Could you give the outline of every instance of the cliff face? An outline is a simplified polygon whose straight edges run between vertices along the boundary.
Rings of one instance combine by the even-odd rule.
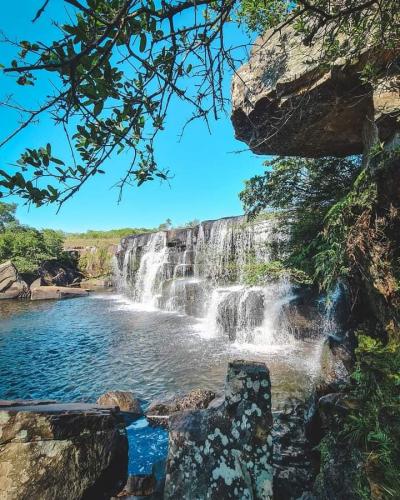
[[[325,223],[325,231],[333,236],[326,241],[330,248],[341,247],[348,271],[342,274],[350,291],[352,328],[348,333],[348,342],[335,338],[336,347],[329,345],[330,355],[337,356],[345,346],[349,349],[348,364],[352,364],[354,354],[358,362],[357,375],[348,386],[336,376],[320,385],[315,396],[320,444],[321,462],[314,490],[316,498],[361,498],[360,490],[374,498],[381,498],[385,491],[392,491],[394,496],[399,497],[398,462],[399,452],[396,422],[400,415],[396,409],[386,421],[381,417],[388,408],[397,407],[398,388],[390,385],[398,370],[400,327],[399,257],[400,211],[399,175],[400,169],[399,143],[400,83],[398,66],[394,63],[399,54],[381,47],[375,50],[367,46],[357,61],[336,60],[329,69],[319,64],[321,44],[318,40],[312,47],[305,47],[289,27],[274,35],[267,33],[257,40],[248,63],[240,68],[232,83],[233,121],[237,138],[246,142],[255,153],[308,157],[341,156],[364,153],[364,170],[351,188],[351,192],[336,207],[335,217],[341,224],[340,239],[335,233],[335,226]],[[376,69],[383,70],[381,80],[372,85],[362,82],[361,73],[368,63]],[[388,437],[385,462],[377,458],[384,449],[371,438],[378,433]],[[348,441],[351,433],[368,436],[364,442]],[[369,155],[377,139],[385,144]],[[357,330],[359,335],[358,351],[354,352]],[[342,430],[347,427],[346,438]]]
[[[237,139],[244,141],[256,154],[275,154],[306,157],[343,156],[363,153],[363,125],[367,117],[374,117],[378,127],[380,140],[387,141],[400,127],[396,120],[400,111],[399,74],[387,75],[373,88],[360,80],[360,73],[367,63],[376,63],[378,67],[384,67],[397,56],[384,48],[375,51],[367,48],[357,61],[336,60],[329,70],[320,64],[321,42],[317,42],[310,47],[302,44],[301,40],[289,26],[272,36],[270,31],[256,40],[249,61],[239,69],[232,82],[232,121]]]

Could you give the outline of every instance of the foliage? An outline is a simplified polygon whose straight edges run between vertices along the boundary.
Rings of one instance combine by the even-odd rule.
[[[365,457],[365,470],[370,486],[375,498],[398,498],[400,494],[400,470],[398,465],[400,461],[400,345],[398,341],[392,340],[385,344],[378,340],[367,335],[363,332],[358,333],[358,347],[356,351],[357,360],[355,370],[352,376],[354,384],[350,391],[349,395],[357,401],[356,408],[350,412],[340,437],[346,441],[350,440],[351,444],[362,450]]]
[[[353,183],[360,170],[360,163],[358,159],[343,159],[331,158],[313,159],[291,158],[279,158],[266,163],[267,169],[263,175],[254,177],[245,183],[245,188],[239,195],[245,210],[250,218],[258,217],[265,210],[275,209],[278,213],[281,227],[286,229],[289,236],[287,242],[286,258],[282,264],[286,269],[290,269],[293,276],[308,282],[314,277],[316,270],[314,258],[321,250],[321,245],[326,244],[319,236],[324,227],[324,219],[330,211],[352,188]],[[321,266],[321,262],[317,261],[317,265]]]
[[[86,278],[97,278],[103,276],[107,276],[112,274],[112,258],[114,254],[114,247],[109,245],[101,245],[96,248],[87,250],[80,254],[78,264],[78,268]]]
[[[12,260],[19,272],[31,274],[35,272],[42,262],[46,260],[63,257],[63,234],[57,231],[47,229],[42,231],[37,230],[26,226],[16,226],[7,228],[0,232],[0,262],[8,260]]]
[[[243,274],[243,279],[244,283],[251,286],[264,285],[268,282],[274,281],[283,278],[291,279],[294,283],[303,284],[310,284],[309,278],[303,271],[292,268],[285,268],[283,263],[278,260],[267,262],[251,262],[244,265]]]
[[[370,210],[376,201],[376,184],[371,180],[368,172],[364,169],[355,181],[353,189],[346,195],[331,207],[326,215],[324,228],[321,236],[317,254],[315,256],[315,272],[321,286],[324,290],[332,290],[337,282],[339,278],[347,277],[351,270],[351,257],[353,249],[349,248],[350,236],[354,231],[357,220],[361,220],[362,216]]]
[[[50,143],[26,148],[17,161],[17,171],[0,171],[0,183],[5,193],[14,193],[39,206],[45,203],[62,203],[72,196],[92,177],[103,173],[108,161],[116,154],[126,151],[126,170],[119,183],[120,190],[127,184],[140,184],[158,178],[166,180],[169,176],[168,167],[158,165],[155,154],[155,138],[165,128],[170,104],[179,100],[187,104],[190,110],[187,122],[199,118],[208,123],[209,115],[217,118],[225,109],[227,100],[223,92],[224,73],[235,68],[246,51],[235,52],[235,45],[227,45],[225,33],[232,22],[258,32],[273,27],[278,33],[283,26],[291,26],[299,33],[306,44],[313,44],[317,37],[324,40],[320,64],[330,65],[341,55],[347,60],[353,59],[369,45],[396,49],[399,39],[398,0],[346,0],[339,2],[324,0],[290,2],[285,0],[200,0],[196,2],[185,0],[156,3],[152,0],[89,0],[85,3],[75,0],[63,0],[71,9],[68,23],[54,22],[59,30],[59,37],[51,42],[22,40],[18,42],[7,40],[15,49],[15,57],[4,71],[15,78],[17,84],[31,89],[39,78],[50,78],[54,91],[52,95],[44,97],[40,107],[24,105],[6,99],[3,105],[22,114],[22,121],[10,135],[0,142],[0,148],[38,120],[42,114],[49,114],[65,136],[72,156],[60,158]],[[385,59],[378,56],[367,65],[361,75],[363,81],[375,81],[387,70]],[[35,21],[45,14],[48,1],[40,0]]]
[[[0,231],[4,230],[8,225],[12,224],[16,224],[17,222],[15,215],[16,210],[17,206],[16,204],[10,204],[8,203],[0,202]]]
[[[172,228],[172,220],[169,218],[167,218],[164,223],[162,223],[158,226],[157,230],[159,231],[163,231],[168,230]]]
[[[34,273],[43,261],[55,258],[64,258],[63,249],[64,236],[62,232],[49,229],[38,230],[27,226],[20,225],[15,217],[16,205],[0,202],[0,263],[11,259],[20,273]]]
[[[82,233],[65,233],[65,248],[74,248],[90,246],[100,246],[112,244],[118,244],[122,238],[130,235],[143,233],[151,231],[151,229],[145,228],[119,228],[121,229],[103,230],[88,230]]]

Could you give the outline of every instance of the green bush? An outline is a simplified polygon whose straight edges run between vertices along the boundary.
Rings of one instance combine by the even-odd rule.
[[[51,259],[58,259],[63,257],[63,235],[59,231],[47,230],[40,231],[29,227],[17,225],[12,226],[0,231],[0,263],[11,259],[20,273],[33,274],[43,261]]]
[[[357,360],[354,372],[352,376],[354,382],[350,394],[358,403],[347,419],[342,434],[343,439],[348,440],[365,454],[365,470],[370,484],[376,495],[381,495],[381,498],[400,498],[400,349],[400,342],[391,339],[386,345],[381,341],[359,332],[358,337],[358,347],[356,351]]]

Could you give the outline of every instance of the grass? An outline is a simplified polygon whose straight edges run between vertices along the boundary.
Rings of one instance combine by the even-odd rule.
[[[120,229],[114,229],[106,231],[96,230],[89,230],[84,233],[65,233],[64,248],[69,249],[74,248],[97,247],[101,248],[108,247],[112,245],[117,245],[123,237],[134,234],[138,234],[150,231],[150,229],[142,228],[122,228]]]
[[[64,241],[64,249],[80,248],[91,247],[96,247],[100,248],[107,247],[114,245],[118,245],[121,239],[120,237],[96,238],[86,238],[71,236],[67,236]]]

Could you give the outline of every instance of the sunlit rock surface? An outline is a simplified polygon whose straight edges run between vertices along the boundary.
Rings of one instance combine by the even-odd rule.
[[[100,396],[97,401],[98,405],[107,407],[118,406],[121,411],[133,414],[136,416],[140,416],[144,413],[141,408],[140,401],[134,397],[133,393],[126,391],[122,391],[117,390],[113,391],[110,391]]]
[[[8,407],[6,402],[2,401],[0,405],[0,499],[5,500],[37,499],[44,500],[66,499],[70,500],[91,499],[108,499],[113,494],[121,490],[127,479],[128,446],[127,440],[118,411],[114,408],[101,408],[95,405],[83,404],[54,404],[47,402],[12,401]]]
[[[21,279],[16,268],[11,261],[7,261],[7,262],[0,264],[0,300],[5,299],[24,298],[29,295],[29,288],[27,284]]]
[[[208,407],[210,403],[214,400],[216,395],[213,391],[205,389],[195,389],[184,395],[170,395],[163,399],[159,400],[153,400],[146,411],[146,417],[150,422],[168,428],[170,416],[181,411],[199,409],[204,409]]]
[[[378,126],[381,140],[386,141],[400,128],[396,119],[400,110],[399,77],[396,64],[391,65],[394,75],[385,75],[385,79],[373,89],[360,81],[360,73],[367,62],[383,67],[395,59],[395,54],[381,47],[378,51],[366,50],[359,60],[352,61],[338,60],[328,69],[319,64],[321,45],[318,39],[313,46],[305,46],[289,26],[272,35],[270,30],[256,40],[248,63],[239,68],[232,81],[232,120],[237,138],[245,142],[255,153],[289,155],[308,157],[334,156],[359,154],[363,151],[362,128],[367,115],[374,116]]]
[[[31,300],[56,300],[72,298],[87,296],[89,291],[79,288],[56,286],[36,286],[31,288]]]
[[[181,412],[173,416],[170,425],[170,435],[165,492],[165,499],[189,498],[194,499],[221,499],[225,498],[256,499],[264,500],[272,498],[272,438],[270,432],[272,423],[270,383],[269,372],[264,363],[235,361],[229,364],[225,392],[225,399],[218,405],[211,405],[210,409]]]

